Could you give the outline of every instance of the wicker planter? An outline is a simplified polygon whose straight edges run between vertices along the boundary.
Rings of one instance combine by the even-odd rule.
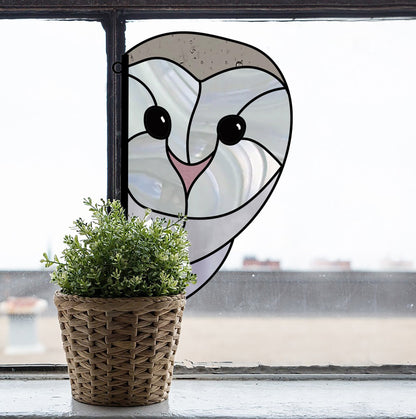
[[[54,299],[58,312],[63,344],[66,356],[73,399],[88,404],[111,406],[129,406],[153,404],[167,399],[173,374],[174,359],[179,339],[182,316],[185,304],[185,296],[122,298],[90,298],[64,294],[57,292]]]

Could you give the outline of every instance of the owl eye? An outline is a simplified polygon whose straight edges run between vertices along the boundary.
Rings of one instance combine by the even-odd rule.
[[[227,115],[221,119],[218,123],[217,128],[217,134],[220,141],[227,145],[233,145],[238,143],[243,137],[245,133],[246,127],[245,120],[241,116],[237,115]]]
[[[145,111],[144,116],[144,125],[146,130],[153,138],[160,139],[165,139],[169,136],[171,129],[171,119],[169,114],[163,107],[157,106],[151,106]]]

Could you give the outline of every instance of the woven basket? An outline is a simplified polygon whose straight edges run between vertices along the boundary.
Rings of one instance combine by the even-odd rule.
[[[84,403],[109,406],[132,406],[153,404],[167,399],[173,374],[174,358],[178,344],[185,299],[184,295],[160,297],[114,298],[90,298],[64,294],[57,292],[53,300],[57,308],[63,343],[67,361],[73,399]]]

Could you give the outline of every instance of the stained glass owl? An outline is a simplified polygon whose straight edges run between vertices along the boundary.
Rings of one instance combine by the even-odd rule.
[[[126,53],[124,59],[124,97],[128,110],[125,121],[124,145],[127,156],[126,202],[128,214],[142,216],[147,208],[151,208],[154,215],[176,218],[179,213],[187,216],[186,227],[191,244],[190,255],[193,272],[197,274],[198,282],[188,288],[188,296],[197,291],[214,275],[226,258],[236,237],[257,215],[274,189],[284,166],[291,136],[292,110],[289,91],[282,73],[269,57],[254,47],[232,40],[200,33],[177,32],[157,36],[139,44]]]

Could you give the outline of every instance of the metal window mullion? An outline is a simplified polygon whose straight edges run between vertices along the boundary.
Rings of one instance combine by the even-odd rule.
[[[121,111],[121,95],[122,85],[121,74],[116,74],[113,70],[113,64],[121,60],[122,55],[125,51],[125,34],[126,22],[121,13],[116,11],[112,11],[102,20],[102,24],[106,32],[107,72],[107,177],[107,195],[108,199],[121,199],[121,128],[122,124]]]

